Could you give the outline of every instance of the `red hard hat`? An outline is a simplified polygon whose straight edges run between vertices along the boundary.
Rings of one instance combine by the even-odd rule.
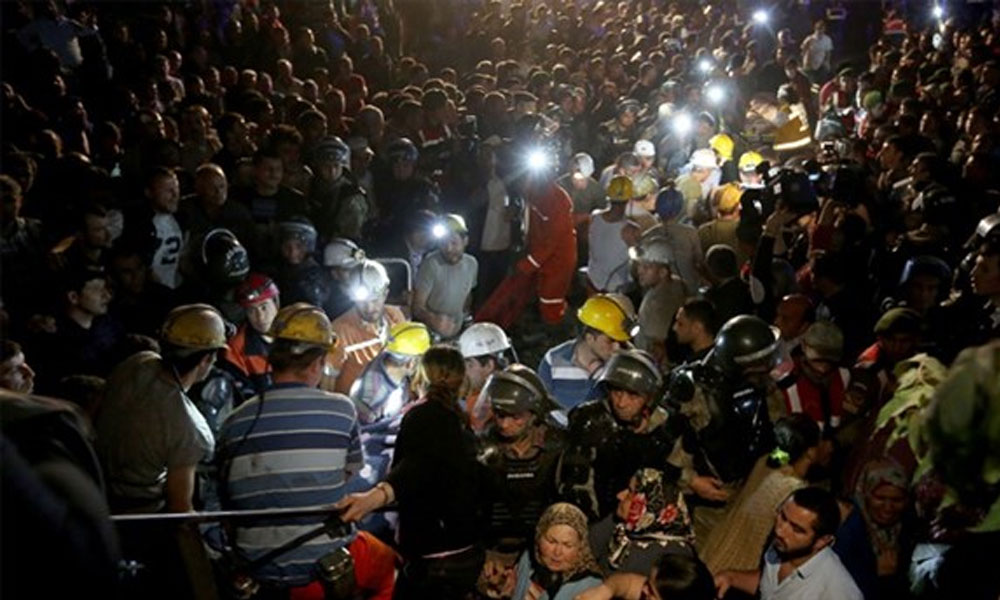
[[[241,306],[246,307],[252,306],[273,298],[277,298],[279,294],[278,288],[271,278],[261,273],[251,273],[244,282],[239,285],[235,292],[235,299]]]

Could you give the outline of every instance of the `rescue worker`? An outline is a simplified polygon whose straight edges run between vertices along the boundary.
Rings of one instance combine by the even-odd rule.
[[[631,178],[624,176],[616,176],[611,181],[607,190],[608,208],[596,210],[592,213],[588,236],[589,257],[587,271],[588,289],[592,292],[620,292],[629,281],[629,260],[628,247],[622,234],[625,227],[628,223],[625,217],[626,208],[635,195]]]
[[[227,348],[218,366],[233,376],[240,398],[249,398],[270,386],[270,367],[267,361],[267,354],[272,341],[268,334],[279,307],[279,288],[268,276],[258,273],[251,273],[247,278],[236,290],[235,296],[237,301],[246,313],[246,320],[229,340]]]
[[[719,178],[719,172],[716,155],[710,148],[701,148],[693,152],[688,166],[690,170],[677,178],[675,183],[676,189],[680,191],[684,198],[684,217],[695,225],[699,225],[709,219],[706,203],[710,191],[717,185]]]
[[[631,477],[638,469],[646,467],[663,470],[680,433],[673,421],[668,421],[667,412],[657,404],[663,382],[661,374],[652,357],[643,351],[631,349],[614,352],[598,379],[599,397],[578,406],[570,414],[568,444],[557,470],[557,485],[559,497],[581,508],[593,522],[611,513],[619,505],[616,497],[621,490],[628,488]]]
[[[345,482],[365,465],[355,407],[348,397],[316,389],[323,376],[326,355],[338,341],[328,317],[317,307],[299,303],[284,307],[275,318],[270,333],[274,340],[268,355],[274,371],[274,385],[238,408],[227,420],[219,437],[220,467],[220,499],[223,510],[302,508],[335,503],[345,495]],[[311,585],[325,574],[331,579],[321,581],[330,591],[348,589],[352,593],[391,594],[394,578],[394,553],[375,538],[349,527],[338,535],[322,536],[279,556],[246,574],[267,587],[289,593],[293,588]],[[228,541],[241,560],[252,561],[322,524],[324,516],[297,518],[294,523],[257,521],[234,528]]]
[[[379,262],[364,258],[349,274],[346,284],[354,303],[352,308],[333,321],[333,328],[341,342],[327,356],[327,370],[321,385],[323,389],[347,393],[366,365],[376,357],[385,345],[391,326],[406,320],[399,307],[386,305],[390,281],[385,269]]]
[[[598,147],[594,154],[600,164],[608,164],[623,152],[631,151],[639,134],[637,119],[642,106],[637,100],[627,99],[619,103],[616,111],[615,118],[601,124],[597,133]]]
[[[307,219],[299,217],[277,223],[276,238],[278,243],[277,254],[278,263],[270,270],[287,303],[305,302],[319,307],[328,298],[330,281],[323,269],[314,257],[317,240],[317,231]]]
[[[338,136],[329,136],[322,139],[316,146],[312,154],[312,165],[315,173],[308,198],[310,220],[315,224],[321,239],[346,238],[359,243],[362,239],[362,229],[370,212],[365,192],[358,183],[350,170],[351,152],[346,143]]]
[[[431,252],[422,261],[416,275],[412,304],[412,313],[415,318],[427,324],[440,339],[450,339],[459,333],[471,306],[472,290],[476,285],[478,273],[478,262],[472,255],[465,253],[469,239],[468,230],[464,218],[455,214],[447,214],[433,227],[433,232],[439,243],[438,249]]]
[[[536,373],[528,367],[520,364],[514,364],[491,375],[482,392],[482,398],[489,406],[494,418],[480,438],[479,460],[489,468],[496,488],[491,507],[487,545],[493,549],[516,555],[525,549],[532,539],[535,525],[542,512],[556,499],[555,474],[558,461],[565,444],[564,432],[545,418],[554,403]]]
[[[717,244],[725,244],[737,251],[739,265],[744,264],[749,257],[745,253],[740,252],[741,246],[737,231],[740,221],[740,206],[741,190],[736,184],[730,183],[715,188],[710,195],[710,202],[712,213],[710,220],[698,226],[698,234],[703,252],[707,252],[709,248]]]
[[[781,396],[769,375],[777,350],[779,332],[757,316],[741,315],[728,320],[719,331],[714,347],[703,361],[683,365],[672,372],[666,398],[670,407],[677,411],[684,421],[684,433],[671,452],[669,463],[681,470],[680,482],[700,498],[695,511],[696,539],[706,539],[709,531],[725,512],[725,502],[740,485],[760,456],[773,447],[770,414],[783,412]]]
[[[709,147],[715,152],[720,170],[720,184],[724,184],[737,181],[738,175],[737,164],[733,161],[735,144],[733,139],[728,134],[722,133],[718,133],[709,138]]]
[[[190,245],[188,252],[187,270],[184,274],[183,283],[178,295],[188,301],[203,300],[219,308],[226,320],[232,322],[240,321],[243,315],[242,310],[234,299],[234,288],[246,279],[250,268],[249,256],[246,249],[230,230],[220,228],[209,231],[200,241]]]
[[[669,242],[663,237],[652,237],[641,241],[639,245],[630,250],[630,255],[636,266],[636,280],[644,293],[638,311],[639,334],[636,341],[638,347],[650,353],[660,365],[666,358],[666,342],[673,316],[677,313],[690,291],[682,280],[673,273],[674,256]]]
[[[576,239],[572,213],[572,203],[567,193],[551,180],[552,156],[544,151],[535,149],[524,159],[525,172],[520,179],[512,183],[523,196],[529,206],[527,255],[516,264],[516,273],[503,281],[474,316],[476,321],[491,321],[507,329],[515,322],[525,307],[532,287],[536,288],[539,305],[539,312],[545,324],[556,325],[562,321],[567,307],[566,299],[577,264]]]
[[[576,313],[581,326],[578,336],[549,349],[545,354],[538,368],[539,376],[565,413],[587,399],[599,370],[611,356],[639,332],[638,320],[631,301],[625,296],[614,294],[598,294],[588,299]]]
[[[470,325],[458,338],[458,347],[464,358],[469,390],[463,407],[474,432],[481,433],[491,418],[490,404],[486,402],[480,402],[482,389],[491,375],[507,367],[509,363],[508,353],[514,354],[510,339],[504,330],[494,323],[481,322]]]
[[[741,154],[738,163],[739,181],[743,189],[760,187],[763,183],[763,176],[757,172],[757,167],[763,163],[764,159],[758,152],[752,151],[748,151]]]
[[[112,510],[118,512],[152,513],[161,511],[184,512],[194,510],[195,474],[197,465],[212,454],[214,439],[206,421],[187,395],[190,388],[208,375],[218,351],[226,348],[226,327],[220,312],[207,304],[180,305],[168,314],[161,333],[162,354],[146,351],[136,353],[117,366],[109,377],[104,398],[95,423],[97,435],[96,449],[104,468]]]
[[[324,310],[331,319],[336,319],[346,312],[353,306],[353,302],[346,287],[351,271],[358,266],[365,256],[365,252],[353,241],[345,238],[334,238],[328,242],[323,251],[323,266],[327,269],[330,279],[328,287],[328,295],[322,306]]]
[[[372,467],[373,472],[365,477],[372,483],[379,481],[384,477],[391,462],[392,450],[403,412],[412,399],[412,379],[416,372],[419,359],[430,347],[431,337],[425,324],[409,321],[405,321],[391,326],[386,346],[373,361],[368,364],[351,388],[350,397],[356,408],[362,432],[367,464]]]

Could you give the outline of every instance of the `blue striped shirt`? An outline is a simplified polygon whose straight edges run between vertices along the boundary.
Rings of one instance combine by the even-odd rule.
[[[219,436],[218,446],[226,461],[223,473],[224,509],[307,508],[333,503],[343,498],[345,481],[364,466],[355,406],[347,397],[298,384],[273,385],[263,396],[255,396],[235,410],[226,421]],[[254,574],[258,579],[302,586],[315,578],[316,560],[352,541],[353,535],[333,540],[323,535],[279,557]],[[313,530],[322,521],[321,517],[271,519],[236,529],[235,544],[248,560],[252,560],[306,532]]]
[[[566,412],[588,399],[594,384],[594,378],[583,368],[573,362],[573,352],[577,339],[571,339],[548,350],[544,356],[538,368],[538,374],[546,387],[562,408]]]

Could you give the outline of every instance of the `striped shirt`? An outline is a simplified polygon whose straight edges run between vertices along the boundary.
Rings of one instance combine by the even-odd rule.
[[[538,368],[538,374],[546,387],[555,398],[563,410],[567,412],[574,407],[588,399],[593,387],[594,381],[589,372],[572,361],[576,339],[571,339],[548,350],[544,356]]]
[[[274,384],[263,396],[255,396],[233,412],[222,428],[218,445],[226,462],[222,471],[223,509],[306,508],[333,503],[343,498],[345,481],[364,465],[355,408],[348,398],[295,383]],[[333,539],[323,535],[278,557],[254,574],[258,579],[292,585],[302,585],[315,579],[316,560],[353,540],[353,533],[348,537]],[[306,532],[315,529],[323,517],[271,519],[236,529],[234,543],[247,559],[252,560]]]

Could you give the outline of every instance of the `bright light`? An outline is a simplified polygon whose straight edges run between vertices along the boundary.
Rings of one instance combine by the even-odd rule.
[[[715,84],[708,87],[706,91],[706,95],[709,102],[715,105],[721,104],[725,98],[725,91],[721,85]]]
[[[550,162],[548,154],[539,149],[530,150],[527,156],[527,164],[529,169],[533,171],[540,171],[545,169],[549,166]]]
[[[932,11],[934,17],[940,20],[944,17],[945,12],[943,7],[939,5],[935,5]]]
[[[698,69],[703,73],[709,73],[714,69],[712,62],[708,59],[702,59],[698,64]]]
[[[756,23],[761,25],[766,24],[769,20],[769,16],[768,12],[762,9],[758,9],[752,13],[752,20]]]
[[[440,223],[436,223],[432,228],[432,234],[434,238],[440,239],[444,238],[447,234],[447,228],[444,224]]]
[[[687,135],[692,131],[694,124],[693,120],[689,114],[685,113],[679,113],[673,118],[672,125],[673,129],[676,134],[682,137]]]
[[[658,114],[660,118],[667,117],[672,113],[673,109],[673,105],[668,102],[663,102],[658,107]]]
[[[361,302],[369,300],[371,298],[371,294],[367,287],[363,285],[359,284],[351,288],[350,293],[352,299],[357,302]]]

